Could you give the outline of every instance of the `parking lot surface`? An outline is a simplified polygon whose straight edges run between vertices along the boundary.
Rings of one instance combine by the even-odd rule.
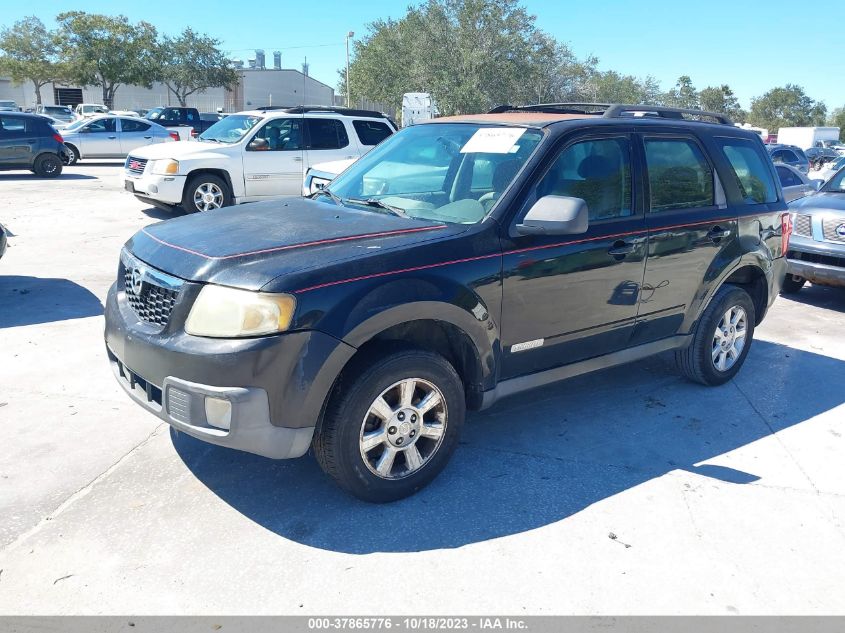
[[[116,272],[120,246],[136,229],[170,216],[140,203],[119,188],[120,162],[82,162],[57,180],[38,180],[25,171],[0,173],[0,220],[13,234],[0,270],[0,613],[54,614],[620,614],[845,614],[845,299],[845,292],[809,286],[792,298],[779,298],[759,330],[745,366],[734,381],[716,389],[690,384],[676,374],[668,356],[585,376],[506,400],[487,412],[470,415],[461,446],[443,474],[417,496],[390,505],[367,505],[340,492],[309,458],[277,462],[212,446],[178,434],[130,401],[111,376],[102,341],[102,305]]]

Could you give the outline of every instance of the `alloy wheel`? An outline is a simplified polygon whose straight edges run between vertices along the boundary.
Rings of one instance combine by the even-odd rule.
[[[202,183],[195,189],[194,196],[194,204],[197,210],[202,211],[207,211],[221,208],[223,205],[224,195],[222,189],[214,183]]]
[[[728,309],[723,315],[715,331],[713,340],[711,353],[714,366],[717,370],[722,372],[730,370],[738,360],[746,344],[747,324],[747,313],[739,304]]]

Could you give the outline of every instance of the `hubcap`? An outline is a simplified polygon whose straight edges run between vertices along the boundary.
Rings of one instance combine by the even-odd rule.
[[[733,306],[724,313],[715,331],[712,346],[712,361],[716,369],[723,372],[733,368],[746,344],[747,324],[747,314],[741,306]]]
[[[195,189],[194,198],[194,204],[199,211],[207,211],[223,207],[223,193],[220,187],[213,183],[203,183]]]
[[[424,466],[438,450],[444,437],[447,421],[447,412],[445,400],[440,390],[430,382],[419,378],[410,378],[395,383],[382,392],[370,406],[364,418],[359,437],[360,453],[368,469],[377,476],[384,479],[401,479],[415,472]]]

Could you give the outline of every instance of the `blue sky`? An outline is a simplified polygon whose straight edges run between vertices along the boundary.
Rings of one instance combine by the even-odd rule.
[[[579,58],[591,53],[600,58],[600,67],[638,76],[654,75],[667,90],[681,74],[689,74],[697,88],[728,82],[746,108],[752,98],[775,86],[793,83],[801,85],[811,97],[825,102],[829,109],[845,105],[845,56],[832,54],[838,44],[822,36],[830,44],[820,48],[816,35],[825,31],[824,17],[834,5],[819,5],[820,11],[808,10],[793,0],[711,0],[704,2],[606,0],[587,2],[524,0],[525,7],[537,17],[537,26],[568,43]],[[32,12],[49,24],[57,12],[68,10],[126,14],[132,20],[145,19],[155,24],[161,32],[176,33],[187,25],[221,39],[224,49],[243,59],[254,56],[253,49],[264,48],[270,64],[273,50],[282,50],[283,66],[298,68],[307,55],[312,77],[335,87],[338,69],[345,63],[345,32],[366,33],[366,24],[381,17],[402,17],[409,2],[380,0],[321,0],[317,2],[208,2],[161,0],[119,3],[85,0],[40,0],[32,5],[21,2],[5,2],[1,18],[5,26]]]

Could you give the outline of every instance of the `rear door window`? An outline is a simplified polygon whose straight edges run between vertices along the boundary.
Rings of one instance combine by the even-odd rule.
[[[714,206],[714,179],[712,169],[697,143],[691,139],[675,138],[644,138],[650,193],[650,212],[659,212],[676,209],[688,209]]]
[[[775,202],[778,198],[776,185],[772,177],[771,170],[763,150],[757,142],[747,139],[718,137],[714,139],[721,148],[732,168],[740,194],[745,204],[758,204]],[[782,167],[778,169],[779,177],[782,170],[794,178],[792,172],[788,169]]]
[[[353,126],[362,145],[371,146],[375,146],[394,132],[386,123],[377,121],[365,120],[353,120]]]
[[[34,121],[28,118],[3,115],[5,116],[0,116],[0,123],[3,127],[0,130],[0,136],[7,138],[16,138],[24,136],[28,134],[33,134],[37,133],[35,128]]]
[[[147,130],[151,127],[149,124],[134,120],[130,119],[121,119],[121,126],[122,132],[142,132]]]
[[[345,127],[341,121],[334,119],[329,119],[307,118],[305,121],[310,140],[308,149],[315,150],[321,150],[340,149],[349,146],[349,139]]]

